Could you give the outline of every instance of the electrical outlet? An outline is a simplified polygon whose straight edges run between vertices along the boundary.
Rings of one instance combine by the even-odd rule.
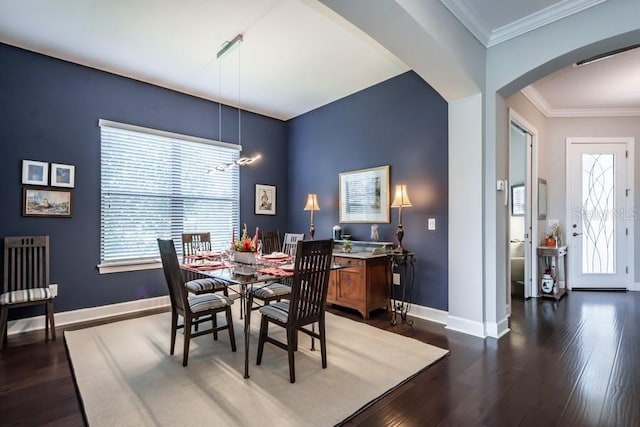
[[[398,273],[393,273],[393,284],[396,285],[400,285],[400,274]]]
[[[428,230],[435,230],[436,228],[436,222],[435,218],[428,218]]]
[[[58,285],[56,284],[50,284],[49,287],[51,293],[53,297],[57,296],[58,292]]]

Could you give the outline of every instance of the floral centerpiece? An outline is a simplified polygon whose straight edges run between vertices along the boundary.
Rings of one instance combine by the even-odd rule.
[[[242,232],[240,238],[236,241],[235,230],[232,237],[232,245],[234,252],[234,260],[237,262],[251,264],[255,263],[255,254],[257,250],[258,243],[257,242],[259,229],[257,227],[254,237],[249,237],[246,222],[243,226]]]

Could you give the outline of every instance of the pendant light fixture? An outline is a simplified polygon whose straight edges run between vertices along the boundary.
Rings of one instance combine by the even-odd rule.
[[[217,53],[216,57],[219,61],[230,51],[236,47],[238,47],[238,98],[237,102],[238,114],[238,144],[241,148],[241,129],[240,84],[241,77],[240,68],[240,46],[243,41],[243,34],[238,34],[230,41],[225,41],[222,47]],[[244,166],[249,165],[261,158],[261,154],[257,154],[250,157],[240,157],[233,162],[226,163],[215,166],[213,170],[209,171],[209,174],[226,171],[235,166]],[[222,136],[221,132],[222,126],[222,104],[220,101],[218,114],[219,122],[219,136],[218,140],[222,142]],[[222,77],[221,65],[218,74],[218,96],[221,97],[221,81]]]

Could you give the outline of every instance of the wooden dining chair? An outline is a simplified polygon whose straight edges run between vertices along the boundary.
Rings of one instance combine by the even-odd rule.
[[[257,365],[261,364],[265,341],[287,351],[289,364],[290,382],[295,383],[295,370],[294,353],[297,349],[297,336],[298,330],[320,340],[322,365],[323,369],[327,367],[325,313],[330,270],[331,266],[333,240],[311,240],[298,242],[291,294],[289,300],[274,303],[260,308],[261,319],[257,358]],[[269,323],[286,329],[286,342],[280,341],[268,335]],[[317,322],[319,324],[318,333],[306,327]]]
[[[288,298],[291,292],[291,286],[288,279],[286,278],[280,281],[271,283],[265,286],[257,288],[253,291],[253,298],[258,300],[266,305],[273,301],[279,301],[283,299]],[[296,256],[297,242],[302,240],[304,238],[304,234],[286,233],[283,243],[282,252],[292,256]],[[258,309],[259,307],[253,308]]]
[[[4,237],[4,278],[2,291],[0,298],[0,348],[4,347],[7,343],[7,331],[8,311],[13,308],[37,305],[45,305],[45,339],[49,340],[49,327],[51,331],[52,340],[56,339],[54,316],[54,296],[50,289],[49,236]]]
[[[281,250],[280,236],[280,232],[276,229],[277,230],[261,230],[262,252],[264,254],[270,254]]]
[[[182,233],[182,237],[183,255],[188,256],[196,255],[197,251],[212,251],[210,232],[204,232],[202,233]]]
[[[174,354],[177,329],[184,328],[183,366],[187,366],[190,342],[191,338],[211,333],[216,341],[218,331],[228,330],[232,352],[236,352],[236,346],[231,308],[233,300],[226,296],[218,293],[208,293],[189,297],[181,272],[173,240],[157,239],[165,277],[168,286],[171,305],[171,338],[170,355]],[[212,321],[212,328],[200,331],[192,332],[192,326]],[[224,312],[226,317],[226,324],[218,327],[216,314]],[[178,326],[178,316],[182,316],[183,324]]]
[[[290,233],[285,233],[283,243],[282,252],[294,257],[296,256],[297,242],[304,239],[304,234]]]

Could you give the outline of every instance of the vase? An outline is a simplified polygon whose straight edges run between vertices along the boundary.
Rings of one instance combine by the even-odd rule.
[[[248,264],[254,264],[256,263],[255,252],[247,252],[235,251],[234,254],[234,261],[239,263]]]

